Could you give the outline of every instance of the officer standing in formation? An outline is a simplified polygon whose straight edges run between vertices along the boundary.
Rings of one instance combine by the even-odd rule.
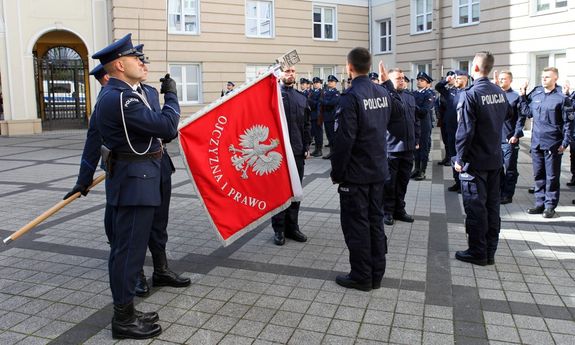
[[[503,90],[511,107],[513,116],[506,118],[502,130],[501,146],[504,164],[503,166],[504,172],[501,179],[501,204],[506,204],[511,203],[515,190],[519,175],[517,165],[519,150],[519,140],[523,135],[523,130],[525,123],[526,117],[521,115],[519,103],[519,94],[510,87],[513,79],[513,74],[506,70],[499,73],[495,72],[495,84],[499,85]]]
[[[145,76],[144,64],[140,58],[142,54],[133,47],[130,33],[124,37],[93,55],[94,60],[98,58],[111,78],[102,92],[94,110],[97,114],[95,126],[99,129],[105,146],[110,150],[107,161],[106,194],[107,203],[111,205],[111,250],[109,262],[110,284],[114,305],[114,316],[112,320],[112,337],[117,338],[145,339],[161,334],[161,326],[154,323],[158,318],[157,313],[141,313],[135,311],[133,302],[137,276],[143,265],[147,246],[157,210],[162,204],[161,183],[163,147],[159,138],[170,139],[176,137],[180,113],[175,82],[168,75],[162,80],[161,90],[164,95],[165,104],[161,111],[154,111],[137,91],[138,84]]]
[[[368,76],[370,80],[374,83],[379,85],[379,77],[378,73],[374,72],[370,72]]]
[[[424,72],[419,72],[416,77],[418,89],[412,93],[415,98],[416,104],[416,115],[420,125],[419,147],[415,151],[414,163],[415,167],[410,177],[418,181],[424,180],[426,177],[426,172],[431,146],[431,135],[433,119],[434,116],[435,94],[430,88],[433,79]]]
[[[309,157],[309,147],[311,142],[310,127],[310,110],[306,98],[295,87],[295,68],[291,66],[283,72],[281,79],[281,92],[288,128],[290,142],[301,182],[303,180],[305,159]],[[298,220],[300,202],[292,202],[288,208],[272,217],[272,227],[274,230],[274,243],[280,246],[285,244],[285,238],[293,239],[298,242],[307,242],[307,237],[300,231]]]
[[[467,85],[468,77],[467,72],[459,70],[455,71],[455,80],[454,87],[449,88],[445,86],[450,83],[454,76],[450,76],[436,84],[435,88],[444,99],[444,109],[442,121],[442,130],[444,130],[446,143],[446,152],[448,159],[455,156],[455,135],[457,128],[457,109],[459,102],[460,94]],[[457,171],[453,169],[454,184],[448,188],[448,191],[460,192],[461,188]]]
[[[552,218],[555,214],[555,209],[558,205],[560,193],[560,185],[561,161],[563,153],[568,146],[572,138],[572,125],[574,117],[572,102],[556,84],[558,77],[558,70],[554,67],[546,67],[541,74],[541,85],[534,88],[530,93],[526,94],[527,83],[519,90],[522,113],[533,120],[533,125],[531,143],[531,153],[535,186],[535,206],[526,210],[530,214],[543,214],[543,218]]]
[[[234,91],[235,85],[232,81],[228,81],[226,85],[226,90],[225,95],[226,95]]]
[[[323,98],[323,94],[322,85],[323,81],[318,77],[314,77],[312,81],[313,81],[313,88],[310,93],[308,97],[308,104],[310,108],[311,112],[311,135],[313,136],[313,140],[315,144],[315,149],[310,155],[314,157],[319,157],[323,155],[322,148],[323,150],[323,115],[321,111],[321,99]]]
[[[458,109],[459,118],[456,136],[456,159],[453,167],[460,175],[463,202],[466,215],[465,227],[468,238],[468,249],[463,251],[457,251],[455,255],[456,259],[462,261],[480,265],[494,264],[494,256],[497,248],[500,229],[500,177],[502,165],[502,155],[501,144],[502,127],[506,117],[511,117],[511,109],[502,89],[490,81],[488,76],[494,66],[494,56],[488,52],[480,52],[475,55],[472,65],[472,72],[475,79],[474,84],[463,91]]]
[[[323,157],[323,159],[329,159],[333,151],[334,131],[335,122],[336,118],[336,108],[339,102],[340,92],[336,89],[338,80],[334,75],[329,75],[327,79],[327,88],[324,92],[322,102],[321,100],[321,105],[323,112],[323,120],[327,139],[330,150],[329,154]]]
[[[391,82],[383,85],[389,85],[392,89],[387,91],[392,92],[396,90],[400,97],[402,102],[402,107],[401,111],[392,111],[388,125],[386,138],[387,144],[388,176],[385,182],[384,213],[384,223],[387,225],[393,225],[395,220],[413,223],[414,219],[405,211],[405,196],[410,178],[411,171],[413,166],[414,152],[417,146],[419,139],[419,122],[416,121],[415,112],[416,106],[414,97],[406,88],[405,75],[401,69],[396,68],[389,71],[389,78]],[[384,66],[380,63],[380,75],[387,75]]]
[[[394,101],[386,89],[373,83],[367,76],[371,66],[371,54],[366,48],[354,48],[347,55],[347,72],[353,79],[352,86],[344,91],[338,107],[336,133],[331,161],[332,168],[331,175],[333,183],[337,184],[340,197],[341,226],[349,253],[351,270],[349,274],[337,276],[336,283],[344,287],[367,291],[379,288],[386,269],[387,238],[384,231],[383,214],[384,181],[387,174],[387,149],[386,138],[387,126],[392,112],[400,101],[397,95]],[[387,82],[388,76],[383,74],[382,79]]]
[[[571,147],[570,152],[570,167],[571,179],[565,184],[570,187],[575,186],[575,149],[573,149],[575,141],[575,132],[570,143]],[[571,92],[571,87],[569,81],[565,81],[565,82],[562,88],[565,95],[570,98],[572,105],[575,101],[575,92]]]
[[[310,87],[310,82],[308,79],[304,78],[300,78],[299,82],[300,84],[300,90],[307,100],[308,95],[309,96],[311,92]]]
[[[447,108],[447,101],[440,92],[439,95],[436,99],[437,119],[437,125],[440,129],[442,143],[443,143],[445,151],[445,155],[444,159],[438,162],[437,165],[451,166],[451,158],[448,151],[448,140],[446,131],[446,127],[444,124]],[[452,71],[448,71],[445,78],[445,82],[442,87],[448,90],[454,88],[455,80],[455,73]],[[436,90],[438,87],[436,84]]]

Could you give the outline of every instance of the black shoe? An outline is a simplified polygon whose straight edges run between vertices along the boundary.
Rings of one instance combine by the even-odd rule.
[[[133,303],[123,305],[114,305],[114,315],[112,321],[112,337],[115,339],[148,339],[159,335],[162,331],[161,326],[157,324],[145,322],[136,315]]]
[[[377,281],[373,281],[372,279],[372,289],[375,290],[381,288],[381,280]]]
[[[575,176],[572,176],[571,180],[570,181],[566,183],[566,185],[572,187],[570,186],[575,186]]]
[[[493,265],[495,264],[494,257],[488,257],[487,260],[487,265]]]
[[[452,185],[453,186],[448,187],[448,189],[447,190],[451,192],[460,192],[461,190],[461,188],[460,183],[457,182]]]
[[[323,154],[321,150],[315,150],[312,154],[311,152],[311,156],[314,157],[321,157]]]
[[[534,187],[530,187],[529,189],[528,187],[528,193],[530,194],[534,194]]]
[[[417,176],[415,176],[414,180],[416,181],[420,181],[425,180],[426,176],[425,171],[421,170]]]
[[[458,260],[478,265],[483,266],[487,265],[488,263],[486,258],[478,258],[470,254],[468,250],[464,250],[466,251],[457,251],[455,254],[455,258]]]
[[[157,313],[155,312],[143,312],[136,310],[134,312],[135,316],[141,320],[142,322],[149,323],[154,323],[158,321],[159,317]]]
[[[281,246],[285,244],[285,237],[283,232],[279,231],[274,233],[274,244]]]
[[[543,218],[553,218],[556,212],[555,211],[553,208],[545,208],[545,210],[543,212]]]
[[[541,214],[543,213],[545,209],[544,206],[536,206],[532,208],[528,208],[527,211],[528,214]]]
[[[413,170],[413,171],[410,176],[411,179],[415,179],[418,175],[419,177],[420,171],[418,170]]]
[[[150,289],[145,275],[143,269],[139,272],[135,288],[135,292],[136,296],[141,297],[146,297],[150,294]]]
[[[412,223],[414,222],[414,218],[404,212],[404,213],[399,214],[395,214],[393,217],[394,220],[396,220],[404,222]]]
[[[346,288],[350,288],[359,290],[364,291],[371,291],[372,289],[372,284],[371,282],[367,283],[361,283],[353,280],[348,276],[350,275],[338,275],[335,280],[337,284]]]
[[[332,154],[331,150],[330,153],[325,156],[322,157],[322,159],[330,159],[332,155]]]
[[[167,259],[165,252],[158,254],[153,256],[154,266],[154,270],[153,274],[152,279],[154,286],[186,287],[191,284],[190,278],[181,277],[177,274],[168,268],[168,264]]]
[[[329,148],[331,146],[329,142],[328,144],[325,145],[326,148]]]
[[[437,163],[437,164],[441,166],[442,165],[446,165],[444,164],[449,163],[449,158],[445,157],[447,158],[445,158]]]
[[[390,214],[384,214],[384,224],[387,225],[393,225],[395,221],[394,220],[392,215]]]
[[[501,197],[500,202],[500,204],[507,204],[512,203],[512,197]]]
[[[299,242],[306,242],[307,240],[307,236],[303,234],[300,230],[296,229],[297,230],[290,231],[286,231],[285,233],[285,237],[293,240]]]

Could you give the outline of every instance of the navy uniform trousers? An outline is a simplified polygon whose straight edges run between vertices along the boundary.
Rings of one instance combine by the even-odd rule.
[[[502,174],[501,183],[501,191],[500,196],[507,198],[512,198],[514,195],[519,175],[517,167],[518,157],[520,146],[519,148],[519,143],[515,144],[505,143],[507,144],[501,144],[503,157],[503,165],[504,169]]]
[[[292,202],[288,208],[277,214],[272,217],[272,227],[274,230],[274,232],[284,232],[289,233],[299,229],[298,220],[299,211],[300,207],[300,201],[296,202]],[[301,156],[294,156],[300,180],[300,182],[303,181],[304,171],[305,157]]]
[[[384,231],[383,216],[383,207],[384,183],[362,184],[346,183],[340,185],[338,189],[340,196],[340,219],[346,244],[349,250],[349,257],[351,269],[350,278],[358,282],[378,282],[382,280],[386,268],[387,238]]]
[[[468,237],[469,250],[476,257],[481,259],[493,257],[497,249],[500,227],[500,185],[501,169],[491,170],[478,170],[470,169],[470,171],[459,175],[460,179],[463,203],[466,214],[466,230]]]
[[[556,153],[552,153],[548,150],[541,150],[532,148],[531,153],[533,167],[535,187],[534,193],[535,195],[535,206],[538,207],[544,206],[546,208],[556,208],[558,204],[560,195],[560,184],[559,179],[561,171],[561,162],[563,154]]]
[[[384,210],[384,214],[399,215],[405,214],[405,201],[404,201],[413,165],[413,151],[405,151],[403,152],[388,152],[388,167],[389,175],[385,182]]]
[[[316,150],[321,151],[323,147],[323,126],[318,116],[314,119],[312,116],[311,123],[311,134],[314,140],[315,144]]]
[[[416,161],[420,161],[424,164],[422,168],[426,168],[429,157],[431,146],[431,140],[432,124],[431,119],[428,114],[425,119],[420,119],[420,127],[419,148],[415,150],[414,156]]]

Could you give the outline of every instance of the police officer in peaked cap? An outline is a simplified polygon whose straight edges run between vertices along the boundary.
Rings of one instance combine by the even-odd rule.
[[[326,136],[328,140],[328,144],[330,148],[330,153],[322,158],[325,159],[330,159],[332,150],[333,150],[334,130],[336,116],[335,112],[339,101],[340,92],[337,88],[338,79],[333,75],[329,75],[327,79],[327,87],[324,92],[323,98],[321,102],[323,113],[323,120]]]
[[[497,249],[501,222],[500,217],[500,181],[502,166],[502,151],[500,146],[503,126],[505,119],[512,116],[512,111],[503,90],[489,80],[488,76],[494,66],[494,56],[488,52],[477,52],[472,64],[472,73],[476,78],[475,83],[462,91],[457,111],[459,118],[456,135],[456,155],[454,168],[460,175],[462,197],[466,215],[465,225],[468,238],[468,249],[456,252],[455,259],[478,265],[494,264],[494,256]]]
[[[158,138],[176,138],[180,114],[175,81],[167,75],[162,80],[161,91],[164,95],[164,107],[159,110],[153,109],[137,90],[146,73],[141,57],[142,53],[134,48],[131,39],[130,33],[114,43],[94,54],[93,58],[98,59],[110,76],[108,84],[103,90],[96,105],[97,118],[96,123],[100,131],[105,147],[103,151],[107,157],[106,200],[111,206],[111,251],[109,261],[110,284],[114,305],[114,316],[112,320],[112,337],[118,339],[122,338],[145,339],[158,335],[162,332],[160,324],[153,323],[158,319],[157,313],[143,313],[135,310],[133,302],[137,277],[144,263],[147,246],[157,210],[162,205],[161,180],[163,148],[162,143]]]
[[[370,72],[368,76],[371,81],[377,84],[379,84],[379,77],[378,73],[374,72]]]
[[[308,104],[311,111],[310,115],[311,123],[311,135],[315,144],[315,148],[311,155],[313,157],[319,157],[323,155],[323,118],[321,102],[324,92],[322,88],[322,79],[318,77],[314,77],[312,80],[313,84],[308,99]]]
[[[416,104],[416,115],[420,124],[420,128],[419,147],[415,150],[414,161],[414,170],[410,177],[414,178],[417,181],[424,180],[426,176],[426,170],[428,162],[431,145],[431,135],[435,102],[435,92],[430,89],[430,86],[433,81],[433,79],[423,71],[418,73],[416,77],[417,85],[417,89],[412,93],[415,98]]]

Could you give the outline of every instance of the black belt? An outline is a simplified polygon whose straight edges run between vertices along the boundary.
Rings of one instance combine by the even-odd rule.
[[[161,159],[162,157],[163,152],[164,151],[160,150],[158,151],[141,155],[138,155],[133,153],[123,152],[116,152],[112,151],[112,158],[116,160],[135,161],[140,161],[157,159]]]

